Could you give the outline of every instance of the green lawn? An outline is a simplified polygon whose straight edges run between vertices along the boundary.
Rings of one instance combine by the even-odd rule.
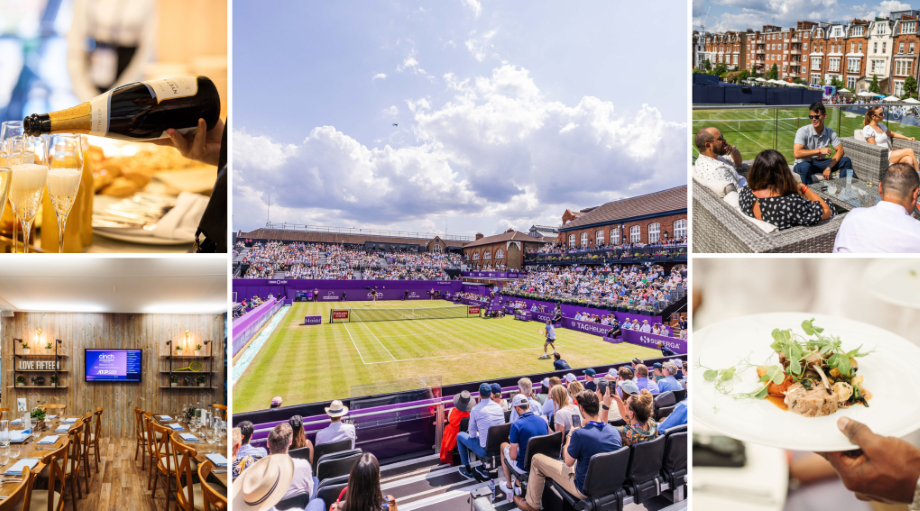
[[[694,110],[691,133],[691,146],[695,157],[699,152],[692,140],[698,130],[705,127],[717,127],[729,143],[738,147],[745,160],[752,159],[760,152],[766,149],[778,149],[791,165],[794,161],[792,154],[795,134],[797,129],[810,123],[807,107],[791,109],[764,108],[751,109]],[[852,137],[855,130],[863,128],[863,115],[830,107],[827,111],[826,125],[831,127],[841,137]],[[910,137],[920,138],[920,128],[887,121],[884,123],[892,130]]]
[[[398,390],[407,385],[417,389],[416,379],[406,383],[401,380],[439,376],[442,385],[552,371],[552,360],[541,360],[543,341],[540,323],[515,321],[510,317],[499,319],[472,318],[328,324],[329,309],[343,307],[337,303],[295,303],[233,389],[233,408],[236,413],[267,408],[273,396],[283,396],[285,406],[349,397],[354,386],[363,386],[355,396]],[[615,345],[581,332],[558,329],[557,349],[572,367],[599,366],[630,360],[634,357],[650,358],[661,356],[659,351],[624,343]],[[347,302],[349,308],[369,308],[442,307],[450,304],[444,301],[387,301],[374,305],[370,302]],[[303,316],[320,314],[325,319],[322,325],[303,326]]]

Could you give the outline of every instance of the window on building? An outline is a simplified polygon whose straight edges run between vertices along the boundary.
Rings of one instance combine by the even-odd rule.
[[[811,77],[811,82],[809,82],[813,85],[820,85],[821,81],[820,74],[812,74]]]
[[[820,70],[821,58],[819,57],[814,57],[811,59],[812,63],[812,70]]]
[[[783,44],[783,48],[784,50],[788,49],[788,44]]]
[[[479,252],[474,252],[473,255],[473,259],[474,261],[478,261],[480,259],[480,255]]]
[[[903,76],[907,76],[911,74],[912,60],[908,60],[897,60],[895,67],[895,74]],[[896,94],[900,96],[900,93]]]
[[[857,78],[858,77],[852,76],[848,77],[847,78],[847,87],[851,90],[855,89]]]
[[[600,246],[604,244],[604,230],[600,230],[596,232],[595,246]]]
[[[902,42],[899,43],[898,53],[899,53],[903,54],[904,50],[904,43]]]
[[[432,249],[434,253],[440,253],[442,252],[442,248],[441,245],[437,244],[435,244]]]
[[[829,67],[828,71],[835,72],[839,71],[839,65],[840,59],[838,58],[833,58],[829,59]]]
[[[588,235],[586,232],[582,232],[580,237],[581,245],[581,246],[585,247],[588,246]]]
[[[489,250],[487,250],[483,252],[483,259],[486,260],[490,260],[491,258],[491,254]]]
[[[903,93],[903,86],[904,82],[902,81],[896,81],[898,80],[894,81],[894,95],[899,96]]]
[[[882,45],[882,52],[883,54],[886,53],[887,42],[883,42]]]
[[[851,42],[850,49],[850,53],[854,53],[855,45],[855,43]]]
[[[857,58],[851,58],[849,59],[848,60],[848,64],[847,71],[850,73],[857,73],[859,69],[859,59]]]
[[[641,227],[637,225],[633,225],[635,226],[630,227],[630,243],[637,243],[641,242]]]
[[[569,247],[574,247],[575,245],[575,235],[573,234],[572,233],[569,237],[569,243],[568,241]]]
[[[687,221],[684,219],[674,221],[673,226],[673,231],[674,237],[679,238],[685,238],[687,235]]]
[[[858,45],[858,52],[861,53],[862,51],[862,42],[859,42]]]
[[[873,45],[873,53],[878,53],[878,44],[876,41]]]
[[[914,53],[914,42],[910,42],[909,45],[909,53],[912,54]]]
[[[615,246],[619,245],[620,243],[620,233],[618,228],[616,227],[615,227],[610,230],[610,236],[611,244]]]
[[[660,238],[660,223],[653,223],[648,225],[648,243],[653,244],[658,242]]]
[[[807,51],[808,49],[808,43],[803,43],[803,50]]]
[[[497,249],[495,253],[495,259],[503,259],[504,257],[504,253],[502,249]]]

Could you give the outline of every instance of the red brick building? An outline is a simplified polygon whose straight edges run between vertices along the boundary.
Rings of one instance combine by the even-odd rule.
[[[686,237],[688,233],[687,214],[687,185],[652,193],[610,202],[596,208],[560,228],[560,234],[566,246],[594,248],[598,246],[631,243],[649,244],[677,237]]]
[[[905,15],[896,20],[893,29],[893,51],[892,66],[889,74],[892,78],[893,94],[900,97],[904,92],[904,81],[909,75],[916,78],[918,69],[918,52],[920,52],[920,21],[917,16]]]
[[[540,239],[534,238],[524,233],[511,229],[501,234],[485,237],[480,233],[476,233],[476,240],[465,245],[462,250],[467,263],[475,270],[488,266],[495,266],[502,263],[509,269],[521,269],[523,265],[523,254],[529,251],[538,249],[547,243]]]

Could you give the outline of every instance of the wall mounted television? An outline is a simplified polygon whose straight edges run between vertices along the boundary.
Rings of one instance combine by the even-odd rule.
[[[143,358],[141,349],[85,349],[85,382],[141,382],[142,374],[142,364]]]

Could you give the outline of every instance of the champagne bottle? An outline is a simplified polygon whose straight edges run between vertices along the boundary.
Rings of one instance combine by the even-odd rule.
[[[31,136],[53,133],[78,133],[131,141],[140,141],[167,138],[166,130],[172,128],[184,134],[196,132],[198,119],[204,119],[209,130],[215,126],[219,118],[220,100],[216,87],[208,77],[180,77],[127,84],[108,91],[84,103],[71,108],[45,114],[32,114],[23,120],[24,133]]]

